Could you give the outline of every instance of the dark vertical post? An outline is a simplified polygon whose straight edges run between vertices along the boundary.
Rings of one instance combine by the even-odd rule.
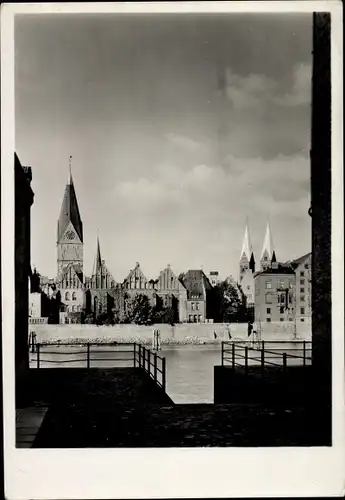
[[[136,344],[134,341],[133,346],[133,366],[136,367]]]
[[[261,376],[265,375],[264,374],[265,357],[265,353],[264,349],[261,349]]]
[[[266,349],[265,348],[265,341],[262,341],[262,350]]]
[[[157,381],[157,355],[158,354],[154,353],[154,379],[156,383]]]
[[[232,346],[232,368],[236,367],[235,366],[235,344],[233,341]]]
[[[164,358],[162,358],[162,387],[165,392],[166,386],[166,359]]]
[[[287,363],[287,355],[285,351],[283,354],[283,371],[284,375],[286,373]]]
[[[306,364],[306,343],[307,342],[303,341],[303,365],[305,368]]]
[[[90,343],[87,343],[87,368],[90,368]]]
[[[221,344],[221,366],[224,366],[224,341],[222,341]]]
[[[40,345],[38,342],[37,347],[37,368],[40,368]]]
[[[150,377],[151,371],[151,350],[148,350],[148,373]]]
[[[248,372],[248,348],[249,347],[245,346],[245,372],[246,376]]]

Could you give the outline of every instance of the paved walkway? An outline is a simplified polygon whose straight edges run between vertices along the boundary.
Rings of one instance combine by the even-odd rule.
[[[65,369],[33,370],[31,387],[35,387],[35,399],[42,405],[46,401],[49,407],[41,427],[33,444],[33,448],[125,447],[238,446],[314,446],[329,445],[319,417],[315,415],[315,409],[306,407],[288,407],[280,405],[245,404],[209,405],[201,404],[177,405],[139,370],[130,368],[110,370],[100,369],[84,370],[80,369]]]
[[[20,409],[16,411],[16,447],[21,448],[31,448],[40,427],[47,411],[48,407],[36,407],[31,407]]]

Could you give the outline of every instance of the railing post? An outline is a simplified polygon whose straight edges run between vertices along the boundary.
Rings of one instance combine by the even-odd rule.
[[[245,346],[245,372],[246,376],[248,372],[248,348],[249,347]]]
[[[261,349],[261,375],[262,377],[264,373],[265,357],[265,353],[264,349]]]
[[[136,344],[134,341],[133,346],[133,366],[136,367]]]
[[[148,374],[150,377],[151,369],[151,350],[148,349]]]
[[[265,348],[265,341],[262,341],[262,350],[266,349]]]
[[[40,366],[40,345],[38,342],[37,347],[37,367],[39,370]]]
[[[157,355],[158,354],[154,353],[154,379],[156,383],[157,381]]]
[[[305,368],[306,364],[306,341],[303,341],[303,365]]]
[[[138,344],[138,360],[139,368],[141,368],[141,344]]]
[[[236,367],[235,366],[235,344],[233,341],[232,346],[232,368]]]
[[[165,392],[166,386],[166,359],[164,358],[162,358],[162,387]]]
[[[88,341],[87,346],[87,368],[90,368],[90,344]]]
[[[286,373],[287,363],[287,355],[285,351],[283,354],[283,371],[284,375]]]
[[[221,366],[224,366],[224,341],[222,341],[221,344]]]

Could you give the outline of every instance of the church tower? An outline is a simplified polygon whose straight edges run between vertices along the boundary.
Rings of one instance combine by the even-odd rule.
[[[249,232],[248,224],[246,224],[245,232],[243,241],[241,254],[239,264],[240,269],[239,270],[239,278],[240,284],[242,280],[244,275],[248,272],[255,273],[255,261],[251,243]]]
[[[57,272],[58,280],[63,275],[63,271],[69,266],[73,266],[79,273],[83,273],[83,227],[71,172],[71,164],[69,182],[66,186],[60,214],[57,225]]]
[[[264,270],[270,267],[271,267],[272,262],[276,262],[276,257],[273,242],[270,226],[269,222],[268,220],[267,225],[266,232],[260,260],[261,269]]]

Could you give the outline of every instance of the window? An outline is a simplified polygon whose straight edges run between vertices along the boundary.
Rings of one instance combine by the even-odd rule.
[[[66,292],[65,295],[65,300],[70,300],[70,297],[69,292]]]
[[[300,280],[300,284],[303,285],[305,284],[305,282],[304,278],[301,278]]]
[[[279,286],[280,288],[284,288],[285,284],[284,280],[280,280],[279,282]]]
[[[282,293],[281,295],[278,295],[278,302],[282,303],[283,305],[285,302],[285,297]]]
[[[304,315],[305,313],[305,308],[303,307],[301,307],[301,314]]]
[[[272,287],[272,282],[270,281],[266,281],[266,289],[271,289]]]
[[[300,301],[302,302],[303,301],[304,303],[305,299],[305,296],[300,296]]]
[[[292,320],[292,318],[290,316],[289,319],[290,323]]]
[[[284,320],[284,318],[280,318],[280,322],[283,322]]]
[[[75,307],[76,306],[72,305],[72,312],[75,312]]]
[[[304,267],[306,268],[304,269],[309,269],[309,265],[307,262]]]
[[[305,293],[305,289],[303,288],[301,288],[300,291],[300,293]]]
[[[280,307],[280,314],[283,314],[284,312],[284,307]]]
[[[293,285],[292,281],[289,281],[289,288],[292,288]]]
[[[76,294],[74,291],[72,294],[72,300],[74,300],[75,302],[76,298]]]
[[[304,271],[301,271],[300,274],[301,277],[305,276],[304,275]]]
[[[195,308],[195,304],[193,301],[191,304],[191,309],[194,310]]]
[[[196,304],[196,310],[199,310],[199,305],[201,304],[197,303]]]
[[[66,280],[66,288],[69,288],[69,280]]]
[[[198,322],[198,316],[196,315],[194,315],[194,322]]]
[[[300,318],[302,319],[299,321],[304,322],[304,318]]]
[[[202,316],[200,314],[198,317],[199,322],[203,321],[202,320]]]
[[[271,322],[271,318],[266,318],[266,322]]]
[[[193,315],[189,315],[189,322],[193,322]]]
[[[250,290],[250,285],[248,285],[247,288],[247,290]]]
[[[267,308],[267,314],[271,314],[271,308]]]
[[[271,304],[272,302],[272,298],[273,300],[272,294],[268,294],[270,293],[266,294],[266,303]]]

